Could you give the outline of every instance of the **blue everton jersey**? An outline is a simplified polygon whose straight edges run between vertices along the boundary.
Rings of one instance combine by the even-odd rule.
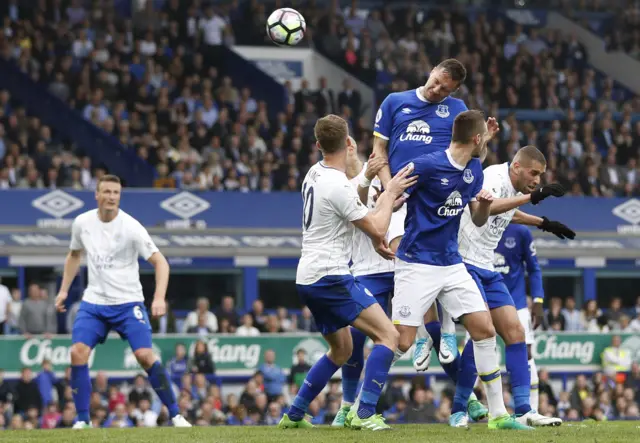
[[[513,223],[508,225],[495,251],[494,262],[495,271],[503,274],[504,281],[511,294],[517,309],[527,308],[525,271],[529,275],[530,291],[533,299],[544,299],[544,294],[541,271],[537,259],[535,244],[530,230],[525,226]]]
[[[408,190],[409,196],[407,200],[407,215],[405,221],[405,232],[396,255],[404,261],[440,266],[447,266],[463,262],[458,251],[458,231],[463,210],[468,203],[482,189],[483,175],[481,162],[475,158],[465,166],[459,165],[449,156],[451,151],[447,150],[421,156],[414,160],[414,174],[419,176],[418,183]]]
[[[381,105],[376,115],[374,130],[374,135],[388,141],[388,155],[391,174],[395,175],[405,165],[422,155],[447,149],[451,141],[453,123],[456,116],[467,109],[463,101],[449,96],[439,103],[428,102],[416,89],[407,91],[394,93],[387,96]]]

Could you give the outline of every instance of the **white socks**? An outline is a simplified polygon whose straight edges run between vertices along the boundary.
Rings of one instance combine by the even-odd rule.
[[[529,364],[531,385],[530,398],[530,404],[531,408],[537,411],[539,407],[539,380],[537,368],[534,359],[530,359],[528,363]]]
[[[496,345],[496,339],[495,336],[487,339],[473,342],[476,367],[479,375],[484,385],[487,398],[489,413],[491,418],[495,418],[503,415],[507,413],[504,403],[501,376],[498,360]]]
[[[392,366],[406,353],[402,351],[398,348],[397,348],[394,354],[394,357],[392,361]]]
[[[416,337],[418,339],[424,339],[428,338],[429,335],[424,324],[422,324],[417,328]]]

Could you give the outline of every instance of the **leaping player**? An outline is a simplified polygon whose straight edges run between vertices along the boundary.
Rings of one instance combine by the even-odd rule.
[[[165,299],[169,275],[169,265],[145,229],[139,222],[119,208],[122,187],[118,176],[106,175],[97,182],[96,197],[98,208],[79,215],[73,222],[70,249],[65,261],[62,283],[55,303],[58,310],[64,313],[69,288],[80,267],[83,253],[87,253],[88,281],[72,330],[71,364],[71,384],[78,417],[73,429],[91,428],[89,405],[92,388],[88,364],[90,354],[97,344],[103,343],[112,329],[118,332],[122,338],[128,341],[138,362],[146,371],[151,385],[165,406],[175,427],[192,427],[185,418],[180,415],[169,374],[153,351],[151,330],[139,276],[138,256],[145,259],[155,267],[156,287],[151,309],[153,317],[161,317],[167,312]]]
[[[468,109],[462,100],[450,96],[466,80],[466,69],[462,63],[454,59],[446,59],[433,69],[425,85],[408,91],[391,94],[385,98],[378,111],[375,119],[373,152],[377,158],[388,159],[388,166],[383,167],[378,175],[384,188],[393,174],[421,155],[446,150],[451,142],[453,122],[456,116]],[[437,310],[435,304],[427,313],[422,324],[428,333],[417,340],[413,358],[415,368],[420,371],[426,370],[430,361],[431,346],[435,347],[443,368],[449,377],[455,382],[458,376],[459,358],[455,333],[455,327],[450,315],[445,315],[442,320],[442,324],[438,321]],[[472,394],[468,406],[469,415],[475,420],[479,420],[487,416],[487,410]],[[495,119],[488,119],[488,135],[490,139],[499,131]],[[396,251],[403,234],[402,230],[394,233],[395,237],[390,239],[391,249]],[[399,211],[400,217],[405,217],[406,206]],[[418,331],[419,335],[422,327]]]
[[[523,225],[511,223],[506,228],[495,252],[494,265],[495,271],[501,273],[505,284],[513,299],[517,313],[524,330],[528,356],[531,385],[530,402],[531,407],[537,410],[539,406],[538,371],[530,349],[534,343],[534,329],[542,323],[544,313],[543,309],[544,293],[541,270],[537,258],[536,247],[530,229]],[[531,312],[528,307],[526,287],[525,266],[529,281],[530,293],[533,302]]]
[[[516,223],[528,224],[564,237],[572,239],[576,236],[573,231],[561,223],[523,213],[518,207],[527,203],[537,204],[549,196],[561,197],[565,192],[561,185],[555,184],[545,185],[537,189],[542,175],[546,169],[546,158],[535,146],[526,146],[517,152],[512,162],[490,166],[484,170],[484,182],[483,189],[491,194],[494,200],[491,209],[491,215],[485,225],[474,223],[471,207],[464,210],[459,232],[459,250],[468,271],[476,282],[490,310],[494,326],[505,343],[506,368],[510,375],[516,415],[518,422],[532,426],[556,426],[562,423],[561,419],[540,415],[530,404],[531,384],[524,330],[515,308],[513,300],[503,281],[502,275],[494,271],[494,252],[506,227],[512,220]],[[468,421],[466,406],[476,380],[473,369],[473,347],[465,346],[460,365],[460,369],[449,425],[456,427],[467,427]]]
[[[487,141],[492,137],[480,111],[466,111],[459,114],[454,121],[451,145],[447,150],[421,156],[412,162],[419,180],[415,187],[408,189],[407,210],[404,235],[398,249],[395,270],[395,290],[392,302],[392,319],[400,334],[399,347],[405,352],[413,343],[417,329],[422,323],[425,314],[437,299],[449,314],[460,320],[471,336],[471,348],[475,356],[475,364],[487,394],[490,429],[532,430],[529,426],[521,423],[507,413],[503,400],[501,375],[496,350],[496,332],[479,288],[465,267],[458,249],[458,233],[464,208],[468,206],[468,214],[474,226],[480,227],[486,224],[492,210],[493,195],[483,188],[482,163],[477,159],[485,157]],[[475,374],[475,367],[470,370]]]

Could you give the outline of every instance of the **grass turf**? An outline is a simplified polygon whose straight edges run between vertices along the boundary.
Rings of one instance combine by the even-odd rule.
[[[627,422],[577,423],[564,424],[557,428],[539,428],[534,431],[489,431],[485,424],[474,425],[468,430],[452,429],[445,425],[396,425],[393,430],[384,432],[358,431],[321,427],[311,430],[280,430],[274,427],[205,427],[186,429],[160,428],[119,429],[10,431],[2,432],[1,442],[41,443],[176,443],[284,443],[288,442],[319,443],[329,442],[334,443],[414,443],[435,442],[456,443],[460,442],[471,443],[618,443],[640,442],[640,421]]]

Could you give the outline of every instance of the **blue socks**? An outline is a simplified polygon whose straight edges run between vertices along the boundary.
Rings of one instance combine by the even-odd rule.
[[[389,370],[391,366],[394,356],[394,352],[390,349],[383,345],[375,345],[369,355],[365,369],[364,381],[362,386],[360,398],[360,406],[358,410],[358,418],[367,418],[375,414],[376,407],[377,403],[387,379]]]
[[[433,341],[433,346],[438,355],[440,351],[441,329],[441,324],[439,321],[436,321],[425,324],[425,327],[430,336]],[[457,380],[460,366],[460,356],[458,355],[452,363],[442,365],[443,369],[453,382],[457,384]],[[475,369],[475,363],[474,366]]]
[[[358,384],[364,364],[364,346],[366,339],[366,335],[357,329],[352,327],[351,332],[353,344],[353,349],[351,357],[348,361],[342,368],[342,380],[343,402],[353,404],[356,400]]]
[[[475,362],[475,358],[473,345],[473,341],[470,339],[466,343],[460,358],[460,362],[454,399],[452,409],[452,413],[461,412],[466,412],[469,399],[473,391],[477,376],[477,372]]]
[[[321,359],[316,362],[308,373],[289,410],[288,415],[292,421],[299,421],[303,419],[307,411],[309,405],[324,388],[333,375],[339,367],[326,356],[325,354]]]
[[[88,424],[90,423],[90,415],[89,411],[90,399],[92,388],[88,365],[83,365],[79,366],[71,366],[71,383],[73,398],[77,412],[77,419]]]
[[[175,395],[173,390],[170,376],[160,361],[156,361],[147,371],[149,381],[152,387],[162,402],[168,409],[170,418],[172,418],[179,414],[179,410]]]
[[[515,407],[515,411],[516,415],[522,415],[527,413],[531,410],[530,401],[530,395],[531,385],[526,344],[523,342],[506,346],[505,351],[506,369],[510,376],[510,380]]]

